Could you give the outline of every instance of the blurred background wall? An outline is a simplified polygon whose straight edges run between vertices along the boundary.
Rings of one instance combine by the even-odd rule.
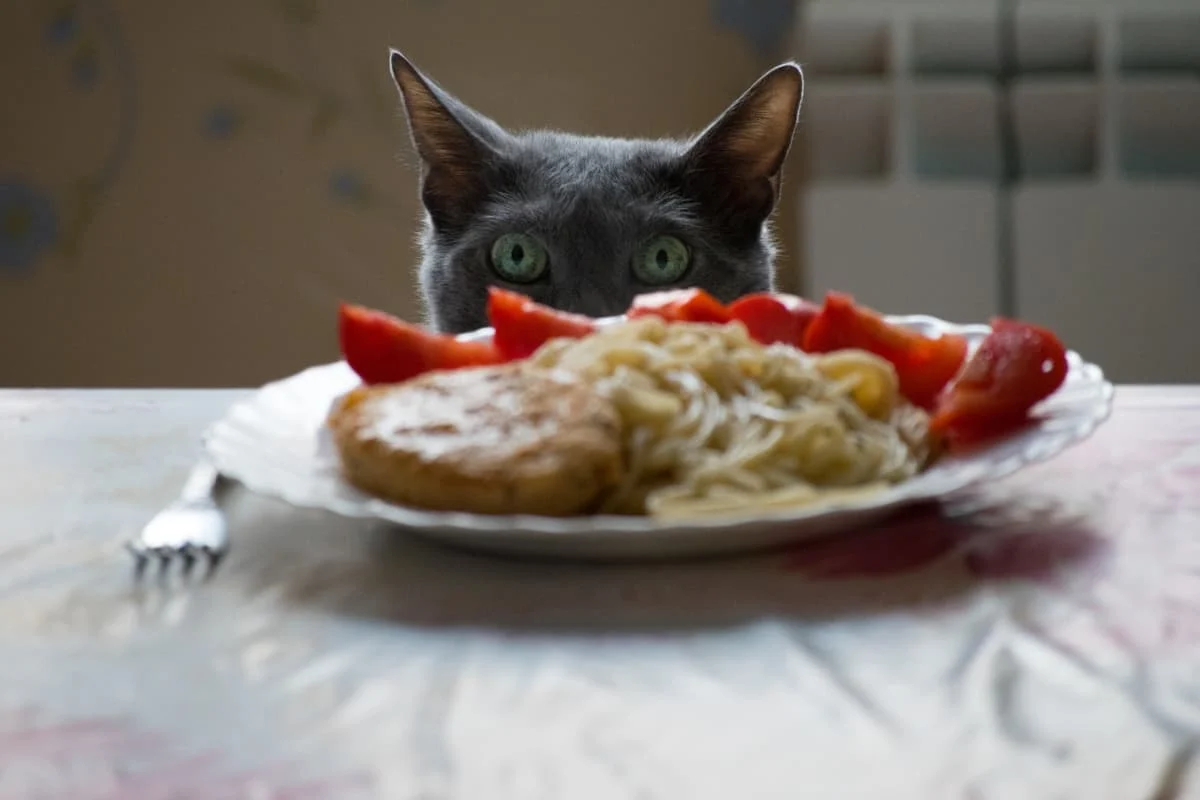
[[[984,321],[993,314],[1015,315],[1048,325],[1118,382],[1200,382],[1194,321],[1200,308],[1200,0],[809,0],[799,18],[802,33],[795,44],[807,68],[806,132],[812,169],[805,190],[802,251],[809,293],[841,288],[878,307],[901,313],[929,313],[958,321]]]
[[[503,124],[615,135],[674,136],[700,129],[772,63],[791,56],[805,64],[809,89],[779,222],[781,285],[815,295],[840,287],[889,312],[927,312],[966,322],[1008,312],[1047,323],[1122,381],[1200,381],[1191,323],[1200,302],[1200,0],[691,0],[205,0],[5,0],[0,15],[0,386],[197,386],[257,384],[335,357],[334,314],[338,299],[366,302],[418,320],[413,274],[417,212],[416,170],[386,66],[387,47],[398,46],[448,89]]]
[[[0,10],[0,385],[252,385],[336,358],[335,311],[338,299],[369,303],[419,320],[414,284],[417,174],[386,60],[389,46],[400,48],[446,88],[504,125],[554,127],[598,134],[656,136],[686,134],[703,127],[779,56],[791,28],[791,3],[610,0],[601,3],[558,0],[77,0],[4,0]],[[780,238],[794,243],[795,198],[789,195]]]

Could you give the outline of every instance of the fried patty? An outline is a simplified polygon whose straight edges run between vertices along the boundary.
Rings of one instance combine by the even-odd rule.
[[[401,384],[357,388],[336,402],[328,418],[347,480],[363,491],[400,504],[434,510],[452,510],[488,514],[528,514],[564,516],[586,513],[622,478],[621,428],[618,413],[609,401],[576,377],[516,364],[429,373]]]

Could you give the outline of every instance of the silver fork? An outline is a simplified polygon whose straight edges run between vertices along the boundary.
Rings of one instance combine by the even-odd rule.
[[[209,462],[203,460],[190,473],[178,499],[155,515],[135,538],[126,545],[135,560],[135,579],[141,579],[150,561],[158,561],[160,574],[165,574],[173,562],[180,562],[182,575],[188,576],[198,561],[203,561],[206,567],[205,578],[213,573],[229,549],[229,541],[225,517],[217,503],[217,496],[227,483]]]

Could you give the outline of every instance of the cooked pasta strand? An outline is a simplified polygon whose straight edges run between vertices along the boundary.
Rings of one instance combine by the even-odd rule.
[[[884,360],[862,351],[846,350],[827,355],[809,355],[781,344],[765,347],[753,341],[739,323],[722,326],[675,323],[649,318],[609,326],[581,340],[553,340],[532,356],[534,366],[580,373],[613,400],[624,421],[628,477],[608,501],[605,511],[675,519],[746,513],[829,502],[873,491],[915,475],[930,456],[926,414],[901,400],[894,368]]]

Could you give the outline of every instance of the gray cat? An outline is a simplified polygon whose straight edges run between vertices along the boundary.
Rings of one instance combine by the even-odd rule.
[[[544,131],[512,133],[450,96],[393,49],[389,65],[405,106],[413,143],[421,161],[421,198],[427,213],[421,240],[423,259],[418,275],[431,326],[452,334],[486,326],[486,293],[490,284],[519,291],[546,305],[595,317],[622,313],[636,294],[672,288],[702,287],[723,301],[772,288],[774,248],[767,225],[780,191],[780,176],[791,142],[803,96],[803,76],[797,64],[787,62],[766,73],[703,132],[690,141],[599,138]]]

